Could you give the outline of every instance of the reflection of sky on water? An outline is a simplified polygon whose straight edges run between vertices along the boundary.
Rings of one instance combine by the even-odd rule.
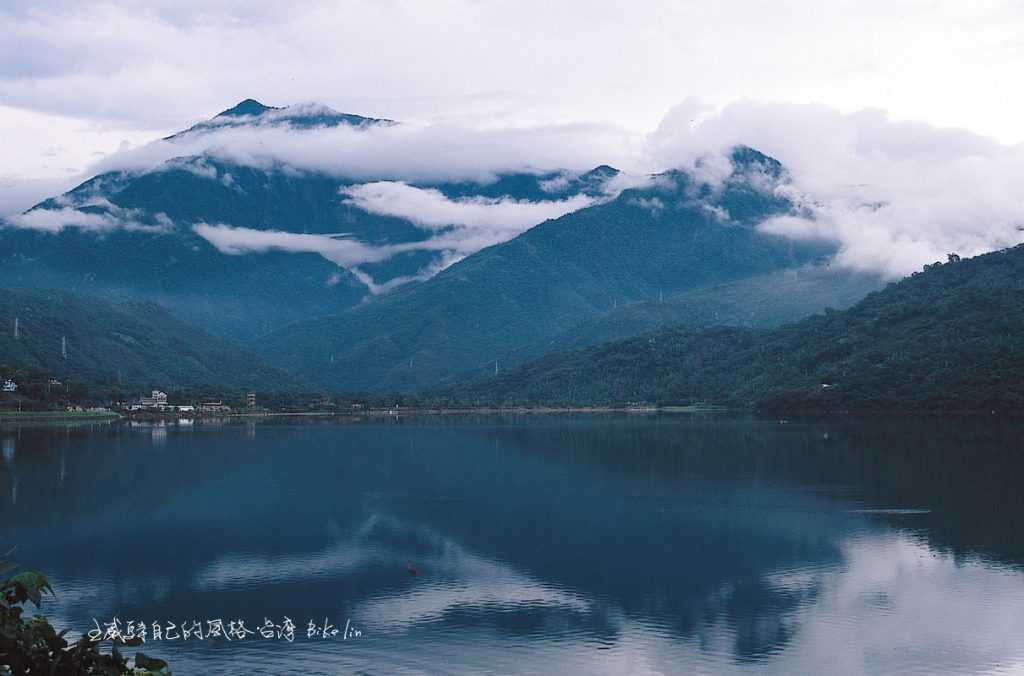
[[[35,463],[19,445],[16,468],[33,487],[32,502],[0,514],[21,517],[25,527],[4,528],[3,539],[18,538],[55,579],[60,597],[47,611],[60,622],[85,631],[93,617],[177,620],[195,617],[280,617],[349,619],[365,632],[358,641],[258,645],[153,645],[148,652],[168,657],[186,673],[350,673],[498,672],[521,673],[1001,673],[1024,665],[1024,584],[1017,560],[1000,560],[989,550],[965,551],[946,524],[949,507],[917,485],[912,507],[896,493],[871,497],[863,484],[871,462],[891,463],[885,443],[875,444],[877,458],[859,458],[865,476],[853,482],[835,481],[829,471],[848,473],[847,459],[834,457],[805,477],[805,450],[792,452],[795,436],[740,423],[664,429],[650,437],[640,421],[582,424],[568,436],[549,422],[508,425],[278,427],[167,430],[159,450],[149,430],[68,439],[32,438]],[[992,484],[972,488],[989,494],[1003,490]],[[680,443],[688,450],[653,458]],[[408,562],[422,574],[408,575]]]
[[[15,459],[16,447],[15,439],[11,437],[7,437],[2,440],[2,452],[4,464],[8,466],[13,465],[14,459]]]

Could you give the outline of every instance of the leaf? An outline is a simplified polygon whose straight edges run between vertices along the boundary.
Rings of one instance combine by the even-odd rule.
[[[32,601],[36,607],[40,607],[42,594],[47,593],[55,597],[55,593],[47,578],[43,574],[29,570],[21,573],[11,578],[8,583],[22,590],[27,598]]]

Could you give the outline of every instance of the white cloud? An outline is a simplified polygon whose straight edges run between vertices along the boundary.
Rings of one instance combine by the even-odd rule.
[[[567,188],[571,180],[571,176],[563,172],[561,172],[552,178],[544,180],[539,183],[540,188],[545,192],[556,193]]]
[[[201,178],[206,178],[212,180],[218,180],[218,175],[217,168],[209,163],[204,157],[197,158],[177,158],[169,160],[157,169],[162,170],[182,170],[193,174]],[[223,174],[228,177],[231,174]]]
[[[393,253],[393,247],[375,247],[363,244],[357,241],[328,235],[297,233],[272,230],[262,230],[218,224],[196,223],[193,230],[223,253],[230,255],[239,255],[272,251],[281,251],[295,253],[316,253],[342,267],[353,267],[360,264],[385,260]]]
[[[691,100],[673,110],[648,140],[649,162],[686,165],[742,142],[780,160],[792,177],[793,185],[780,188],[802,208],[803,216],[774,218],[761,226],[767,231],[794,237],[826,237],[842,245],[836,262],[855,268],[877,270],[896,278],[953,253],[973,255],[1021,243],[1024,223],[1024,146],[1008,146],[964,130],[938,128],[919,123],[893,121],[882,111],[868,110],[845,114],[827,106],[738,102],[719,109],[708,109]]]
[[[382,245],[370,245],[344,236],[263,230],[219,224],[197,223],[192,229],[226,255],[238,255],[276,250],[297,253],[315,253],[347,269],[374,294],[383,293],[408,282],[427,278],[482,248],[506,241],[541,222],[587,206],[595,200],[582,195],[567,199],[534,202],[506,199],[469,198],[452,200],[437,190],[416,188],[400,182],[378,182],[345,187],[341,193],[356,206],[369,212],[404,218],[418,224],[431,234],[425,240]],[[438,258],[414,275],[397,277],[380,283],[358,267],[364,264],[381,262],[397,254],[416,250],[438,252]]]
[[[318,172],[356,181],[395,180],[415,182],[470,181],[487,182],[504,172],[542,172],[561,169],[582,172],[603,163],[629,164],[638,154],[639,139],[623,129],[608,125],[574,124],[523,128],[483,129],[437,124],[397,124],[358,128],[345,125],[297,130],[267,122],[239,127],[220,127],[167,140],[161,140],[113,154],[90,169],[91,173],[119,170],[152,171],[174,157],[205,155],[243,165],[261,168],[287,166],[294,170]]]
[[[294,253],[314,253],[346,269],[373,294],[380,294],[412,281],[427,279],[465,256],[464,247],[470,247],[474,251],[481,247],[479,236],[456,236],[451,233],[423,241],[379,246],[368,245],[342,236],[286,232],[273,230],[262,230],[218,224],[196,223],[193,227],[193,231],[226,255],[240,255],[278,251]],[[359,266],[385,261],[397,253],[420,250],[440,252],[436,259],[415,274],[396,277],[379,283]],[[340,283],[340,276],[331,275],[326,282],[330,285]]]
[[[508,198],[494,199],[479,197],[471,197],[451,200],[438,190],[413,187],[402,182],[382,181],[346,187],[341,191],[352,204],[368,212],[404,218],[426,228],[435,229],[458,225],[517,234],[545,220],[552,219],[593,204],[595,200],[585,195],[577,195],[564,200],[549,200],[533,202]]]
[[[658,215],[658,213],[664,210],[665,206],[662,200],[655,196],[650,198],[637,197],[632,199],[631,203],[639,207],[650,211],[652,215]]]
[[[15,227],[56,233],[66,228],[75,228],[95,232],[104,232],[117,229],[140,230],[158,233],[167,231],[171,224],[163,214],[157,214],[157,224],[148,224],[138,220],[141,214],[137,211],[118,208],[107,202],[108,211],[102,213],[81,211],[68,207],[53,209],[35,209],[26,213],[8,216],[9,224]]]

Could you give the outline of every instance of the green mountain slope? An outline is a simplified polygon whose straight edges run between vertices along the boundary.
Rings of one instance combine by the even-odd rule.
[[[457,402],[517,404],[603,404],[633,402],[668,404],[704,402],[774,409],[861,410],[999,410],[1024,408],[1024,245],[971,259],[931,267],[869,296],[848,310],[828,313],[773,330],[722,328],[705,330],[671,329],[584,350],[552,354],[507,373],[448,390],[444,395]]]
[[[541,352],[581,348],[622,339],[668,327],[679,326],[695,327],[728,326],[755,328],[769,328],[792,322],[830,309],[844,309],[863,299],[867,294],[885,286],[883,281],[878,275],[810,266],[772,272],[728,283],[676,293],[662,299],[619,306],[607,313],[576,326],[535,349]]]
[[[258,348],[276,364],[335,389],[402,390],[423,389],[457,381],[497,362],[508,365],[584,322],[610,312],[616,304],[625,305],[822,261],[834,251],[831,244],[795,241],[762,233],[755,225],[771,215],[791,210],[791,205],[763,185],[785,180],[779,163],[749,149],[738,149],[734,155],[734,173],[717,190],[679,171],[657,177],[650,186],[625,191],[614,200],[542,223],[511,241],[482,250],[416,286],[402,289],[336,316],[296,323],[264,338]]]
[[[8,373],[16,369],[38,369],[55,375],[61,379],[84,383],[100,389],[119,386],[126,393],[153,388],[170,390],[209,386],[230,389],[251,388],[285,390],[301,387],[300,381],[266,364],[248,350],[179,321],[153,303],[112,303],[73,295],[63,291],[35,289],[0,289],[0,368]],[[66,339],[66,359],[62,354],[62,337]],[[15,318],[18,325],[18,338],[14,336]]]

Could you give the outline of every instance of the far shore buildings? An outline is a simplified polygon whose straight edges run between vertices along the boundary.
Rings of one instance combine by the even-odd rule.
[[[139,402],[142,407],[149,408],[166,408],[168,405],[168,397],[166,393],[158,390],[153,390],[150,397],[142,397]]]
[[[219,400],[204,401],[199,405],[198,410],[204,413],[227,413],[231,411],[231,408]]]
[[[173,408],[169,405],[167,394],[159,390],[152,390],[150,396],[143,396],[138,401],[133,403],[128,406],[128,411],[167,411]]]
[[[168,396],[165,392],[158,390],[152,390],[150,396],[143,396],[139,400],[128,405],[127,410],[133,412],[173,413],[186,414],[199,412],[204,413],[226,413],[231,411],[229,406],[224,405],[222,401],[206,401],[197,406],[191,404],[177,405],[169,403]]]

